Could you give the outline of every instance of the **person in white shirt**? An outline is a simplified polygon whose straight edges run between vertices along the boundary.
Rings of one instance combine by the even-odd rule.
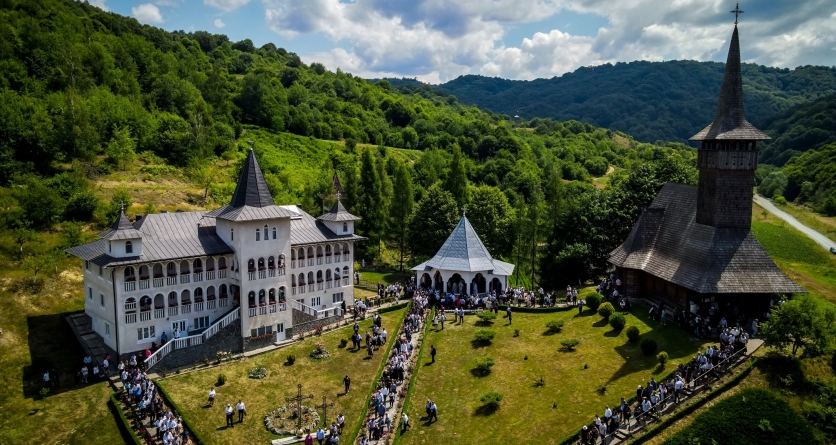
[[[612,415],[612,411],[609,406],[606,406],[604,414],[604,419],[607,423]]]
[[[232,406],[228,403],[225,409],[226,421],[226,426],[229,427],[234,427],[233,420],[233,415],[234,411]]]
[[[211,388],[208,394],[208,398],[209,406],[211,407],[213,406],[216,395],[216,392],[214,388]]]
[[[237,403],[236,407],[238,414],[238,422],[242,424],[244,417],[246,413],[245,405],[240,399],[238,403]]]

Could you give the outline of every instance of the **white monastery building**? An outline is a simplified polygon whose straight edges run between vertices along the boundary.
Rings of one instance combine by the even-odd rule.
[[[98,240],[67,250],[82,260],[86,313],[90,318],[93,331],[101,337],[104,344],[122,356],[160,344],[163,333],[171,340],[178,331],[179,340],[169,342],[154,354],[151,366],[170,350],[200,344],[240,317],[242,339],[271,336],[277,341],[285,339],[285,331],[293,326],[293,312],[300,312],[314,319],[343,314],[340,307],[353,304],[353,244],[366,238],[354,234],[354,222],[360,218],[350,214],[339,201],[325,215],[315,218],[295,205],[275,205],[251,148],[229,205],[210,211],[148,214],[132,224],[123,212],[112,227],[98,235]]]

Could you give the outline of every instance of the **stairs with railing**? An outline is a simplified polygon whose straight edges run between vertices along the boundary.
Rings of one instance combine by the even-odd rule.
[[[170,340],[162,346],[145,360],[146,371],[156,365],[167,355],[176,350],[185,348],[202,344],[218,333],[224,328],[236,320],[240,319],[240,307],[236,307],[217,320],[205,330],[202,333]]]

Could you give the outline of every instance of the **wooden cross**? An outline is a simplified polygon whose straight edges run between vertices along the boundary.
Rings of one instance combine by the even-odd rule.
[[[322,408],[323,410],[323,415],[322,422],[323,426],[327,426],[327,408],[335,406],[333,402],[329,404],[327,403],[326,402],[326,397],[327,396],[323,395],[323,403],[320,405],[316,405],[315,408]]]
[[[124,213],[125,205],[124,201],[120,201],[120,208],[122,213]]]
[[[739,24],[738,23],[738,16],[743,13],[744,13],[744,11],[739,9],[739,3],[737,3],[735,9],[729,12],[735,14],[735,25]]]
[[[297,384],[298,392],[297,396],[293,397],[285,397],[286,402],[295,402],[298,410],[297,419],[297,434],[302,428],[302,419],[303,415],[302,410],[302,401],[306,399],[312,399],[314,396],[311,394],[307,395],[303,395],[302,390],[302,384]]]

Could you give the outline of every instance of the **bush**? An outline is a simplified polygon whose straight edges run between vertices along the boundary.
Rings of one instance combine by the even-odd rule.
[[[580,343],[580,341],[576,339],[567,339],[569,340],[565,340],[561,341],[561,346],[568,351],[573,351]]]
[[[603,317],[604,319],[608,320],[611,315],[615,312],[614,308],[611,303],[607,302],[604,302],[604,303],[600,305],[597,311],[599,315]]]
[[[657,343],[654,339],[648,338],[643,338],[640,343],[640,347],[642,351],[645,355],[651,355],[656,352],[657,348]]]
[[[217,378],[216,386],[221,386],[225,384],[227,377],[226,378],[225,374],[219,374]]]
[[[491,357],[487,356],[477,357],[475,361],[475,365],[474,369],[481,374],[489,374],[491,371],[491,367],[495,364],[495,360]]]
[[[547,331],[550,333],[558,333],[561,331],[563,327],[565,322],[562,320],[552,320],[546,323]]]
[[[626,334],[630,342],[631,342],[635,343],[639,339],[640,333],[639,328],[635,326],[631,326],[626,330]]]
[[[609,317],[609,323],[611,327],[615,330],[619,331],[623,329],[626,324],[626,318],[621,314],[614,314]]]
[[[348,340],[344,338],[342,339],[340,339],[340,348],[345,348],[347,346],[348,342]]]
[[[493,321],[497,318],[497,314],[493,312],[487,311],[483,311],[476,314],[476,315],[480,320],[480,324],[489,325],[493,324]]]
[[[781,195],[779,195],[773,199],[774,204],[778,206],[785,206],[787,205],[787,201],[785,197]]]
[[[586,306],[587,306],[594,311],[597,311],[603,300],[603,296],[597,293],[592,293],[585,298]]]
[[[664,368],[669,358],[669,356],[667,352],[663,351],[657,354],[657,358],[661,367]]]
[[[492,410],[496,410],[499,406],[499,402],[503,399],[503,395],[500,393],[491,391],[484,394],[479,398],[485,408]]]
[[[476,331],[475,336],[475,341],[478,343],[490,343],[494,338],[496,334],[495,331],[486,329],[481,329]]]
[[[287,361],[285,362],[289,365],[293,365],[295,363],[296,359],[296,358],[293,354],[287,356]]]

